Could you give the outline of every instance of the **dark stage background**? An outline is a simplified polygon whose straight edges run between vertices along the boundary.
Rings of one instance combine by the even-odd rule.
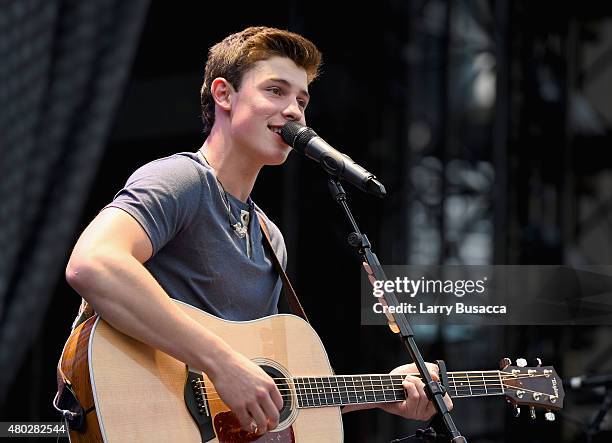
[[[386,200],[375,200],[347,186],[354,211],[383,264],[612,264],[612,184],[610,147],[612,118],[612,8],[605,2],[577,2],[385,0],[375,3],[347,3],[331,9],[331,2],[297,0],[239,3],[137,1],[15,0],[0,2],[0,258],[0,417],[2,421],[51,421],[57,417],[51,405],[55,387],[55,366],[80,300],[64,281],[63,270],[77,235],[122,186],[132,171],[146,162],[178,151],[195,150],[202,144],[199,93],[207,48],[229,34],[250,25],[276,26],[304,34],[318,45],[324,56],[323,76],[312,84],[307,122],[324,138],[376,173],[389,190]],[[386,372],[409,357],[385,327],[360,326],[360,262],[345,240],[348,230],[342,215],[330,197],[324,175],[317,165],[292,153],[284,167],[264,169],[252,196],[282,228],[289,252],[289,274],[338,374]],[[564,376],[612,373],[610,327],[416,327],[417,341],[426,360],[445,359],[450,370],[496,369],[500,357],[540,357]],[[501,397],[456,401],[453,417],[470,442],[586,442],[582,431],[603,398],[598,392],[567,392],[566,407],[554,423],[513,417]],[[413,433],[415,424],[375,410],[344,416],[346,442],[383,442]],[[610,441],[609,419],[592,441]]]

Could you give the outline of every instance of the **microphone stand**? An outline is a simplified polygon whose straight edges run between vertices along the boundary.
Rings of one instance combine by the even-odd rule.
[[[468,443],[457,429],[443,399],[445,392],[439,383],[432,379],[414,339],[414,333],[405,315],[395,317],[392,313],[386,313],[390,329],[397,334],[408,350],[425,384],[424,388],[428,397],[433,403],[439,416],[448,431],[449,441],[453,443]],[[370,267],[376,279],[382,281],[387,280],[381,265],[366,235],[362,234],[355,220],[347,203],[346,194],[339,180],[332,176],[329,180],[329,186],[332,196],[340,205],[352,227],[353,231],[348,237],[348,242]],[[382,297],[388,306],[398,306],[399,304],[394,292],[385,292]]]

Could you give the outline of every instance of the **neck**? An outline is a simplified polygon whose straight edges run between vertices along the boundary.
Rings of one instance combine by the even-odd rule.
[[[293,378],[299,408],[353,405],[372,403],[381,403],[403,401],[406,397],[402,385],[405,375],[375,374],[369,375],[315,377],[299,377]],[[449,381],[447,389],[450,398],[503,395],[505,391],[500,371],[470,371],[466,372],[448,372]]]
[[[213,131],[204,143],[201,149],[211,167],[213,168],[218,180],[222,183],[224,190],[245,203],[251,193],[262,165],[256,164],[239,150],[228,143],[219,131]]]

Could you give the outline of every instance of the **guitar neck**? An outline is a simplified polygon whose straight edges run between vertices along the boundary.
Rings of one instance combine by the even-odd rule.
[[[372,403],[397,402],[405,399],[405,392],[402,386],[404,375],[377,374],[365,375],[330,376],[326,377],[300,377],[292,378],[298,402],[298,407],[303,408],[330,406],[339,406]],[[500,370],[492,371],[478,371],[448,372],[448,382],[447,391],[451,398],[474,397],[496,395],[503,395],[505,391]]]

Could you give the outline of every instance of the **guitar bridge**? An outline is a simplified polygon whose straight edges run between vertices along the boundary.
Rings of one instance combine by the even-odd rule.
[[[191,370],[187,367],[187,375],[184,390],[184,398],[186,406],[192,417],[197,424],[204,442],[208,441],[215,437],[210,411],[208,405],[208,400],[205,394],[206,390],[204,378],[202,373]]]

